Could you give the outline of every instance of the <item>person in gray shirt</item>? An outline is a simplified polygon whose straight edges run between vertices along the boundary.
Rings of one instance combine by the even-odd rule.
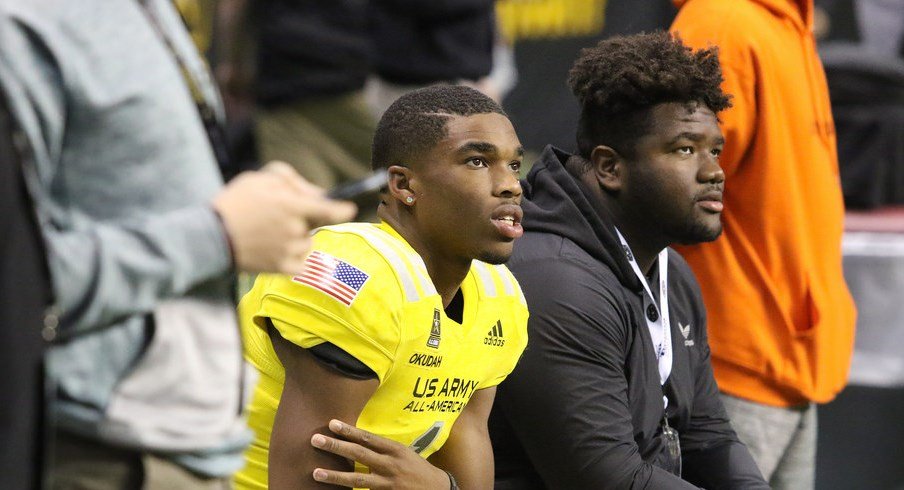
[[[241,415],[247,381],[234,311],[234,271],[299,273],[308,249],[308,230],[316,225],[350,219],[354,206],[327,200],[320,189],[304,181],[286,164],[274,163],[259,171],[242,174],[223,187],[208,126],[223,118],[219,97],[171,2],[163,0],[105,2],[101,0],[0,0],[0,86],[9,96],[10,109],[31,152],[24,175],[45,241],[55,301],[45,317],[44,339],[54,342],[46,360],[49,379],[55,389],[49,410],[58,429],[51,455],[50,487],[109,488],[190,488],[224,480],[242,464],[241,454],[250,436]]]

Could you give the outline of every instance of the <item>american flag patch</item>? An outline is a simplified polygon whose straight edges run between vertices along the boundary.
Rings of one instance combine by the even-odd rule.
[[[328,254],[314,250],[305,261],[305,269],[303,273],[293,277],[293,281],[301,283],[312,287],[330,295],[349,307],[370,276],[366,273],[351,265]]]

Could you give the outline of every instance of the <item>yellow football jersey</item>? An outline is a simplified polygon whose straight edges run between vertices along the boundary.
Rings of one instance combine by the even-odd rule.
[[[354,223],[322,228],[313,236],[313,251],[306,262],[305,272],[295,277],[269,275],[261,276],[239,305],[247,359],[261,372],[249,409],[249,423],[256,435],[246,454],[246,467],[235,476],[238,488],[266,488],[269,439],[285,376],[266,331],[268,318],[284,338],[306,349],[330,341],[375,371],[380,384],[357,420],[356,426],[407,445],[426,457],[441,448],[458,416],[476,390],[497,385],[513,370],[527,342],[527,305],[514,276],[503,266],[474,261],[461,286],[464,302],[462,324],[447,317],[421,257],[387,224]]]

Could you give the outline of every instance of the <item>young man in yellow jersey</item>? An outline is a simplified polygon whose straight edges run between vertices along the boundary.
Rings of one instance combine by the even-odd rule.
[[[373,167],[387,169],[391,178],[378,209],[381,224],[354,223],[324,228],[315,233],[305,269],[294,276],[261,276],[240,305],[248,357],[261,374],[251,405],[249,422],[256,436],[246,455],[247,465],[235,478],[238,488],[321,488],[322,482],[368,488],[455,488],[457,479],[465,489],[493,487],[493,459],[486,423],[497,385],[512,371],[526,344],[527,307],[516,280],[502,264],[511,254],[514,240],[521,236],[521,189],[518,178],[523,152],[513,126],[498,104],[476,91],[465,87],[435,86],[406,94],[391,106],[378,124],[373,147]],[[320,436],[335,417],[375,435],[358,447]],[[344,455],[359,461],[355,473]]]

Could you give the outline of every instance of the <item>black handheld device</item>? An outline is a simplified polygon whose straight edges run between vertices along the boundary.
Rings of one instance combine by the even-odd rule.
[[[341,200],[347,200],[357,202],[377,194],[385,187],[388,181],[388,172],[384,169],[380,169],[363,178],[341,184],[334,187],[328,191],[327,196],[332,199]]]
[[[385,189],[388,182],[388,172],[384,169],[380,169],[363,178],[338,185],[328,191],[327,196],[332,199],[350,201],[356,204],[358,208],[358,213],[354,221],[372,221],[376,219],[375,213],[380,200],[380,192]]]

